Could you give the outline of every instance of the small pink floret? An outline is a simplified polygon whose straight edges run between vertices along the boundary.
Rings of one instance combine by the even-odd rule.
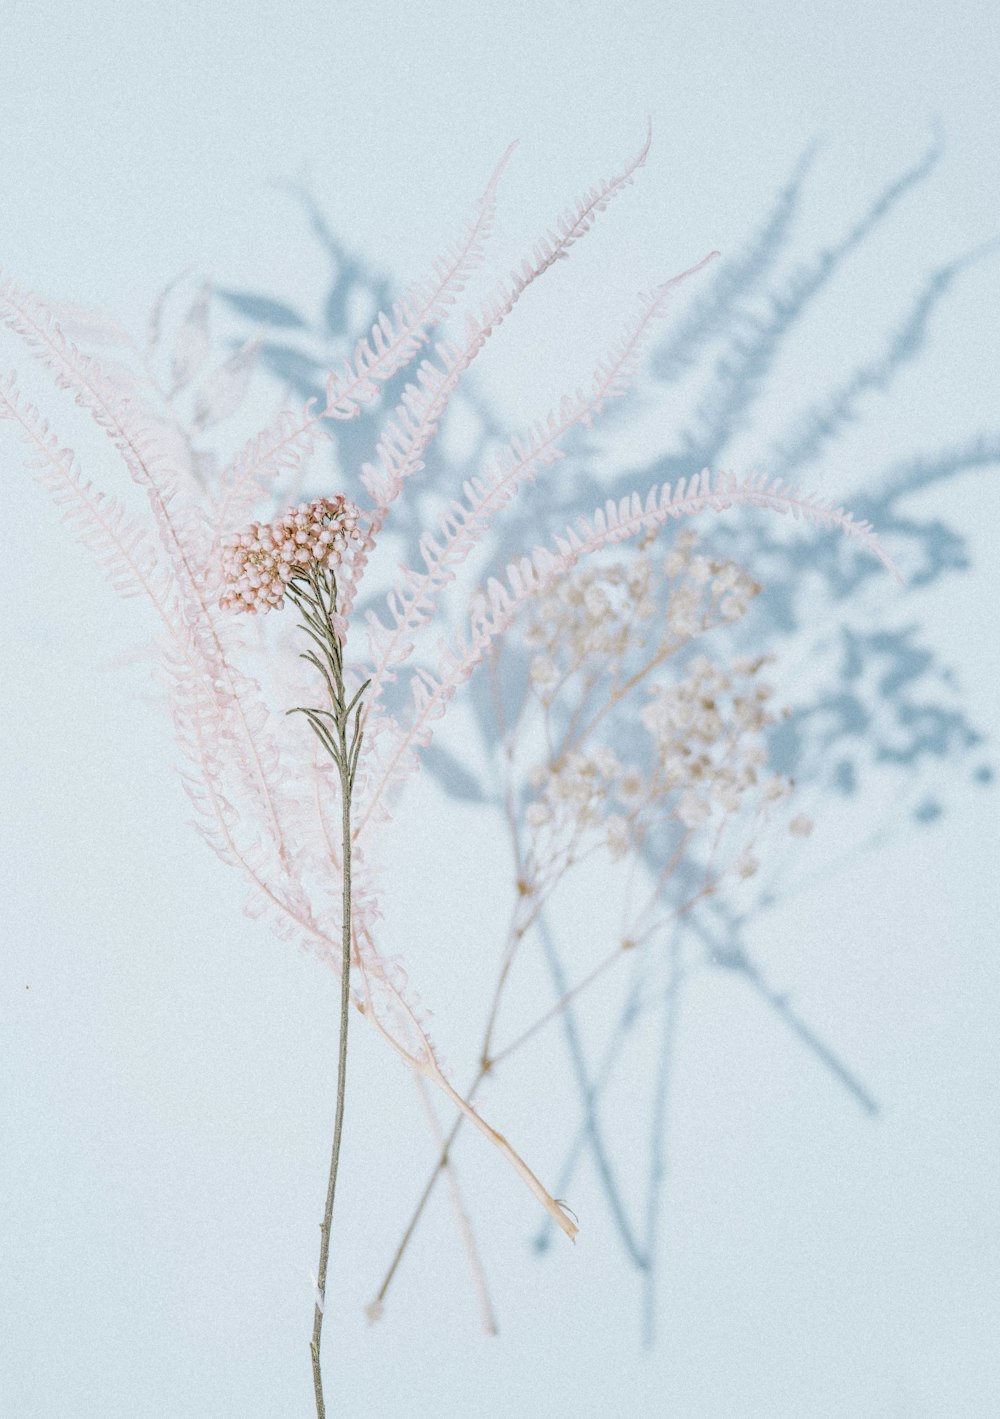
[[[348,543],[361,537],[358,528],[360,510],[341,493],[331,498],[322,498],[290,508],[273,524],[254,523],[222,539],[222,567],[226,585],[219,602],[222,610],[260,612],[281,607],[288,582],[313,564],[333,570],[342,562]]]

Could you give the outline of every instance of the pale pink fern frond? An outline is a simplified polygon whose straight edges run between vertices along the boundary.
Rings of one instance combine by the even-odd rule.
[[[137,356],[141,353],[132,334],[105,312],[84,303],[66,300],[55,301],[49,300],[47,304],[53,315],[70,338],[92,345],[97,344],[129,351]]]
[[[270,426],[249,440],[221,475],[222,497],[216,501],[213,541],[242,519],[274,477],[302,465],[321,441],[329,441],[321,426],[322,418],[349,419],[356,416],[363,404],[377,397],[383,383],[412,360],[427,340],[430,329],[447,315],[481,260],[493,228],[499,180],[517,144],[511,144],[494,170],[474,217],[461,237],[434,263],[431,276],[410,286],[393,308],[392,318],[379,312],[369,338],[358,341],[352,361],[347,360],[341,372],[332,372],[327,380],[325,408],[315,413],[316,400],[309,400],[300,411],[282,410]]]
[[[300,828],[299,842],[289,860],[277,861],[267,836],[259,833],[260,815],[246,812],[246,804],[233,796],[231,759],[216,700],[170,652],[164,658],[176,735],[187,762],[180,775],[196,814],[195,827],[223,862],[239,871],[249,892],[243,908],[251,919],[265,918],[279,938],[297,943],[338,974],[341,967],[339,879],[341,861],[326,859],[309,835],[315,825],[307,803],[308,785],[296,781],[283,805],[287,826]],[[363,856],[359,858],[359,889],[354,895],[352,912],[355,929],[372,927],[380,915],[365,882]],[[326,908],[317,911],[306,875],[319,863],[324,880]],[[368,976],[389,979],[392,972],[384,967],[374,947],[360,964]],[[364,996],[359,987],[355,992],[355,1005],[364,1010]],[[386,986],[394,996],[401,995],[399,981]],[[405,1040],[396,1043],[405,1054]]]
[[[426,359],[418,368],[417,382],[408,385],[376,448],[377,465],[369,463],[362,469],[362,482],[382,516],[401,491],[405,479],[420,469],[422,456],[435,432],[448,402],[462,377],[494,331],[511,312],[529,286],[568,253],[573,244],[589,231],[599,214],[630,184],[649,152],[651,129],[642,148],[617,174],[585,192],[536,243],[532,251],[484,305],[478,318],[468,317],[465,343],[460,345],[442,341],[436,345],[437,365]]]
[[[191,509],[168,511],[179,487],[179,469],[163,457],[163,441],[149,419],[140,413],[134,401],[122,397],[119,389],[107,375],[98,361],[82,352],[66,336],[44,301],[6,281],[0,287],[0,320],[24,341],[31,352],[51,373],[58,387],[72,394],[76,403],[87,411],[118,449],[133,480],[146,491],[164,548],[171,561],[180,586],[186,590],[197,585],[197,570],[207,551],[203,520]]]
[[[452,647],[442,642],[436,672],[417,667],[410,676],[411,715],[404,725],[386,717],[379,722],[366,778],[359,786],[363,811],[358,815],[356,831],[360,835],[368,822],[385,818],[387,794],[412,773],[456,690],[470,678],[493,642],[510,628],[522,606],[545,594],[581,560],[619,542],[659,530],[664,524],[710,510],[718,512],[736,506],[757,506],[836,530],[877,558],[899,580],[899,573],[879,542],[870,523],[858,520],[831,500],[785,488],[783,481],[759,476],[741,480],[722,471],[713,477],[707,468],[689,480],[653,486],[644,497],[637,492],[606,504],[554,539],[554,549],[539,547],[507,566],[505,583],[492,577],[472,601],[468,637],[460,637]]]
[[[594,406],[590,419],[585,417],[583,422],[589,426],[593,416],[602,412],[606,400],[625,397],[637,373],[652,323],[665,315],[679,286],[702,271],[720,256],[719,251],[712,251],[695,264],[640,298],[640,310],[627,326],[615,347],[599,362],[593,377],[593,391],[591,398]]]
[[[742,479],[720,470],[714,478],[707,468],[699,474],[672,485],[666,483],[649,488],[644,498],[636,491],[616,501],[610,499],[588,519],[579,519],[579,533],[570,528],[555,542],[559,557],[568,557],[567,569],[580,557],[600,550],[605,546],[661,528],[668,521],[695,515],[706,510],[723,511],[735,506],[755,506],[838,531],[875,557],[900,581],[899,572],[877,538],[870,522],[860,521],[833,500],[786,487],[783,479],[756,475]]]
[[[0,381],[0,419],[15,422],[30,450],[25,462],[62,510],[64,519],[71,524],[79,541],[86,546],[116,591],[125,598],[145,594],[171,634],[180,634],[181,624],[175,586],[148,527],[130,515],[119,501],[103,493],[85,479],[71,450],[61,447],[37,409],[21,397],[13,372]]]
[[[294,874],[294,857],[284,828],[291,786],[271,724],[271,719],[256,681],[236,669],[231,658],[238,645],[228,628],[223,628],[224,646],[220,641],[218,628],[182,616],[167,624],[168,636],[160,651],[178,741],[194,772],[228,765],[227,793],[238,797],[245,815],[264,825],[268,852],[272,852],[275,869],[288,879]]]
[[[265,917],[280,938],[297,942],[338,972],[340,968],[340,853],[324,854],[321,842],[331,845],[317,781],[315,788],[307,782],[297,759],[279,765],[274,754],[262,765],[269,774],[279,775],[283,792],[278,800],[287,849],[276,853],[274,837],[267,830],[267,811],[239,766],[239,745],[234,745],[224,697],[193,668],[183,646],[170,641],[161,658],[162,679],[167,687],[176,739],[184,758],[180,776],[196,814],[195,828],[223,862],[239,871],[249,892],[244,908],[251,918]],[[354,925],[372,928],[379,917],[362,852],[358,853],[353,908]],[[366,972],[387,979],[396,995],[402,988],[373,947],[364,964]],[[313,903],[312,878],[322,889],[327,908],[318,912]],[[263,706],[256,703],[251,728],[258,733]],[[323,837],[318,845],[314,837],[316,822],[310,807],[317,810]]]
[[[130,401],[121,398],[97,361],[79,351],[65,336],[43,302],[7,282],[0,289],[0,319],[21,338],[54,377],[58,387],[68,390],[115,444],[135,482],[146,491],[162,545],[173,571],[186,630],[181,647],[196,682],[209,688],[219,701],[225,735],[233,745],[233,757],[245,787],[261,811],[282,862],[289,858],[279,805],[281,795],[280,753],[268,725],[268,715],[255,682],[234,670],[233,655],[239,636],[229,627],[223,630],[212,597],[216,583],[206,559],[209,547],[200,513],[174,506],[179,488],[177,470],[163,455],[156,428]]]
[[[512,279],[516,285],[521,279],[527,283],[533,281],[556,260],[564,257],[572,245],[590,229],[599,214],[604,211],[612,200],[631,184],[637,171],[646,161],[652,142],[651,120],[647,120],[646,138],[641,148],[624,166],[620,172],[608,179],[603,179],[580,196],[560,217],[554,229],[549,229],[543,238],[537,242],[532,254],[532,260],[523,262],[521,272],[514,272]]]
[[[442,340],[435,345],[436,362],[421,360],[415,377],[406,387],[393,414],[386,422],[376,448],[376,463],[366,462],[361,469],[361,481],[374,505],[366,536],[355,550],[352,563],[345,567],[340,609],[346,617],[351,610],[368,561],[391,506],[401,492],[406,479],[423,469],[423,456],[457,387],[484,345],[516,305],[525,291],[590,230],[599,214],[630,185],[647,156],[651,141],[651,124],[643,146],[616,175],[601,182],[581,196],[536,243],[531,253],[482,307],[479,317],[468,316],[464,345]]]
[[[392,318],[380,311],[367,338],[357,342],[352,360],[345,360],[342,372],[331,372],[326,387],[325,417],[350,420],[358,414],[361,405],[377,397],[384,382],[411,361],[428,338],[428,331],[446,317],[483,257],[495,221],[496,195],[501,177],[517,144],[512,143],[499,161],[478,205],[476,214],[463,233],[433,265],[431,276],[410,286],[393,307]]]
[[[233,740],[233,725],[227,721],[225,694],[219,682],[212,679],[199,643],[204,642],[204,630],[185,621],[173,576],[149,529],[127,512],[119,501],[94,488],[83,476],[71,451],[61,448],[35,407],[20,397],[13,375],[0,382],[0,419],[16,422],[30,450],[25,464],[37,474],[117,591],[124,596],[145,595],[163,622],[174,672],[175,694],[175,720],[181,745],[191,747],[191,734],[185,718],[211,722],[211,732],[204,731],[199,738],[198,761],[202,769],[229,743],[235,749],[238,762],[243,751]],[[254,736],[262,770],[276,778],[279,770],[276,751],[266,731],[266,711],[254,700],[254,684],[231,668],[232,694],[241,696],[243,713],[249,732]],[[180,710],[176,694],[176,684],[186,684],[187,716]],[[254,775],[249,775],[249,788],[259,810],[263,806]],[[199,746],[210,743],[216,746],[211,754]]]
[[[456,571],[487,531],[495,515],[509,504],[523,484],[534,480],[540,467],[562,458],[561,441],[575,424],[590,426],[609,399],[623,397],[634,375],[652,324],[665,314],[675,289],[717,256],[713,253],[641,299],[639,315],[630,321],[621,339],[598,364],[588,392],[579,389],[523,435],[513,438],[502,451],[463,486],[464,502],[454,501],[442,517],[437,535],[425,534],[418,544],[425,570],[402,567],[401,577],[386,596],[391,625],[387,626],[373,611],[368,616],[371,685],[365,700],[365,721],[376,711],[384,686],[411,654],[414,634],[433,617],[440,591],[454,579]]]
[[[198,816],[195,826],[223,861],[240,869],[251,889],[253,901],[287,917],[286,929],[315,930],[301,881],[300,853],[286,847],[284,831],[280,838],[268,830],[268,804],[261,801],[256,772],[249,775],[241,761],[241,745],[233,740],[230,707],[217,687],[194,669],[184,646],[169,642],[161,657],[162,677],[167,689],[177,742],[186,762],[181,768],[182,781]],[[280,771],[275,747],[262,740],[258,768],[270,778]],[[254,735],[262,729],[257,717],[262,707],[251,700],[249,720]],[[278,801],[284,818],[286,805],[283,797]],[[246,685],[237,685],[246,695]]]
[[[309,400],[302,413],[283,409],[268,426],[250,439],[221,474],[214,507],[212,533],[213,548],[217,554],[221,537],[243,522],[263,494],[270,491],[270,482],[280,474],[293,471],[306,462],[320,444],[330,440],[320,427],[320,418],[311,413],[315,400]]]
[[[20,398],[12,375],[0,384],[0,418],[16,422],[32,451],[26,460],[52,495],[117,591],[124,596],[145,595],[162,620],[177,672],[200,694],[202,705],[209,705],[215,745],[233,741],[233,728],[219,708],[224,703],[218,682],[212,678],[199,644],[204,638],[198,627],[187,623],[182,614],[176,584],[148,529],[127,513],[121,504],[85,481],[71,452],[61,448],[35,407]],[[249,730],[255,737],[262,768],[275,777],[278,772],[276,750],[269,744],[264,707],[253,702],[252,683],[231,669],[232,689],[242,695],[244,717]],[[255,776],[249,776],[251,794],[262,807]],[[188,739],[175,713],[181,744]]]

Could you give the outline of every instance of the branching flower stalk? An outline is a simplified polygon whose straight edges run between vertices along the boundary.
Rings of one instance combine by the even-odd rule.
[[[514,898],[467,1099],[474,1099],[493,1072],[634,951],[716,892],[725,877],[741,880],[757,870],[749,849],[773,806],[786,796],[789,786],[780,776],[765,773],[764,733],[776,718],[766,707],[772,690],[758,679],[767,657],[721,664],[691,651],[741,619],[761,589],[740,565],[696,554],[696,537],[689,529],[659,556],[651,538],[625,561],[603,561],[575,570],[535,604],[519,639],[532,652],[524,695],[511,724],[504,717],[499,647],[489,660],[498,741],[502,743],[502,788],[516,876]],[[498,1042],[496,1037],[511,978],[542,916],[576,868],[601,853],[630,867],[617,941],[551,1003]],[[378,1314],[439,1177],[452,1165],[451,1150],[461,1130],[461,1117],[448,1132],[368,1313]],[[632,879],[638,867],[650,883],[640,902],[632,904]],[[535,761],[540,743],[544,743],[544,762]]]

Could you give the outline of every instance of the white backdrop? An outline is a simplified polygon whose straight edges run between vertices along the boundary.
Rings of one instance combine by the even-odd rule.
[[[184,268],[312,310],[324,291],[325,259],[280,182],[306,176],[337,230],[374,270],[401,282],[420,273],[460,223],[510,138],[521,143],[503,190],[496,247],[513,258],[576,193],[638,147],[650,113],[655,145],[639,181],[492,350],[481,379],[490,404],[516,428],[577,382],[616,334],[635,295],[714,249],[741,250],[812,142],[817,144],[791,247],[803,262],[839,242],[881,191],[941,137],[940,161],[850,254],[786,345],[739,451],[757,467],[808,392],[851,374],[899,327],[927,275],[998,235],[997,22],[987,4],[737,6],[457,4],[77,6],[8,3],[0,91],[3,271],[48,296],[92,302],[138,330],[160,285]],[[412,1086],[370,1031],[354,1029],[345,1154],[332,1257],[326,1345],[331,1414],[448,1416],[660,1414],[686,1419],[832,1419],[995,1414],[1000,1406],[997,1092],[996,797],[969,774],[990,761],[990,748],[937,770],[942,816],[924,828],[885,809],[901,780],[873,776],[870,794],[820,805],[804,885],[753,937],[769,979],[880,1103],[872,1118],[736,975],[705,972],[686,990],[673,1044],[655,1275],[648,1283],[626,1259],[596,1170],[584,1165],[567,1195],[582,1224],[579,1242],[535,1252],[536,1204],[485,1146],[466,1138],[459,1160],[501,1328],[485,1338],[443,1198],[430,1212],[376,1327],[363,1316],[434,1153]],[[241,914],[241,888],[195,836],[145,662],[108,669],[151,634],[141,606],[117,602],[18,462],[16,442],[0,427],[7,614],[2,625],[3,1118],[0,1414],[125,1419],[264,1419],[312,1412],[307,1350],[316,1237],[332,1111],[337,983]],[[492,960],[509,872],[494,819],[421,779],[400,810],[387,919],[456,1060],[482,1012],[473,961]],[[986,255],[955,277],[915,353],[817,467],[814,486],[849,501],[873,465],[996,435],[998,256]],[[918,621],[977,727],[996,726],[997,468],[985,461],[916,496],[915,515],[940,517],[966,540],[970,570],[885,599],[893,625]],[[556,1033],[498,1083],[483,1109],[553,1185],[582,1107]],[[604,1104],[626,1202],[641,1198],[648,1122],[621,1093]],[[104,487],[120,476],[106,447],[53,392],[44,406]],[[824,866],[886,821],[877,843],[831,872]],[[641,438],[670,442],[644,413]],[[28,359],[7,341],[3,369]],[[261,382],[262,422],[276,395]],[[444,891],[440,863],[461,869]]]

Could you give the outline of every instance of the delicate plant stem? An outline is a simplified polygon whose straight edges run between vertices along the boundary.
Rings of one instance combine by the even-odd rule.
[[[677,644],[671,642],[661,645],[653,657],[618,688],[612,691],[602,708],[594,714],[584,727],[573,736],[572,732],[578,719],[579,712],[583,707],[585,700],[581,700],[561,743],[558,757],[561,761],[568,753],[590,737],[596,727],[632,689],[665,660],[678,649]]]
[[[490,1335],[496,1335],[498,1331],[496,1318],[490,1297],[484,1267],[476,1244],[471,1222],[464,1204],[453,1160],[449,1157],[445,1166],[455,1220],[467,1257],[480,1307],[482,1321],[485,1332]],[[418,1075],[416,1081],[419,1094],[428,1116],[437,1145],[441,1149],[446,1148],[445,1135],[432,1104],[425,1081]]]
[[[352,950],[351,869],[352,834],[351,805],[353,784],[361,738],[360,722],[361,700],[367,681],[348,702],[344,679],[343,649],[335,624],[337,589],[333,574],[311,569],[307,576],[308,588],[298,581],[290,582],[288,590],[304,619],[303,629],[319,649],[304,652],[302,657],[320,671],[329,693],[332,710],[319,710],[299,707],[289,713],[305,713],[314,732],[335,763],[340,777],[342,817],[342,938],[340,1018],[335,1121],[325,1206],[323,1215],[312,1335],[310,1347],[317,1419],[326,1419],[321,1367],[321,1346],[331,1228],[344,1118]]]
[[[450,1150],[464,1121],[464,1115],[459,1114],[455,1120],[441,1147],[441,1151],[387,1270],[380,1288],[369,1311],[374,1315],[378,1314],[399,1265],[431,1195],[439,1175],[448,1163]],[[479,1084],[484,1075],[481,1070],[474,1083]],[[467,1092],[466,1098],[471,1099],[474,1089]]]
[[[325,1413],[320,1354],[330,1236],[343,1124],[346,1080],[347,1046],[350,1004],[351,930],[351,850],[350,789],[345,770],[341,771],[343,849],[343,904],[341,1000],[336,1105],[333,1140],[324,1215],[321,1225],[321,1242],[317,1278],[317,1295],[310,1346],[317,1419],[325,1419]],[[342,724],[340,737],[346,765],[346,728]]]

